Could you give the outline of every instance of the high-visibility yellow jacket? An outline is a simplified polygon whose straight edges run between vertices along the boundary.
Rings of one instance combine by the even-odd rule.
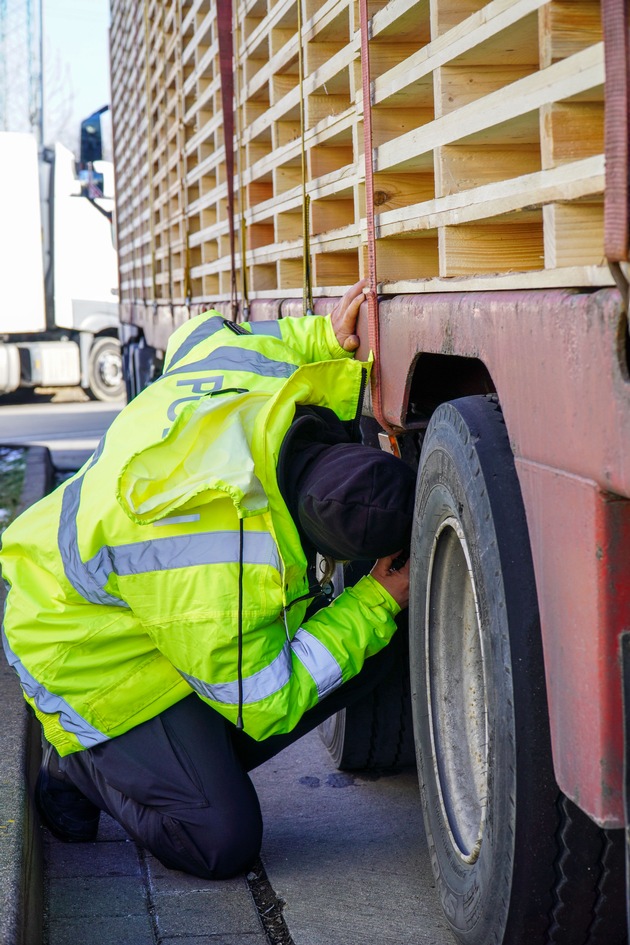
[[[345,422],[357,415],[369,365],[354,360],[339,346],[329,317],[313,317],[229,327],[217,312],[208,312],[182,325],[170,339],[163,375],[121,411],[88,463],[69,481],[21,515],[3,534],[2,573],[10,586],[3,630],[4,651],[20,677],[25,696],[44,726],[45,736],[64,755],[113,738],[166,709],[193,691],[233,722],[242,703],[244,730],[257,739],[291,730],[306,710],[360,670],[365,658],[380,650],[392,637],[398,606],[382,586],[369,575],[303,624],[307,600],[306,562],[298,534],[277,486],[276,469],[279,450],[298,403],[328,406]]]

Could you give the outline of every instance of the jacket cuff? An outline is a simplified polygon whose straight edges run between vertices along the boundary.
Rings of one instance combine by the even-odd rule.
[[[393,617],[397,616],[402,609],[391,595],[372,575],[368,574],[359,580],[355,586],[348,590],[355,590],[360,594],[362,602],[375,606],[384,606],[391,615]]]

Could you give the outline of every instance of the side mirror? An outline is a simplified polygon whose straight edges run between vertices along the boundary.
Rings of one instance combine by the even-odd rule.
[[[108,105],[101,109],[82,121],[81,125],[80,148],[80,169],[85,170],[96,161],[102,160],[103,154],[101,122],[101,117],[102,113],[108,110]]]

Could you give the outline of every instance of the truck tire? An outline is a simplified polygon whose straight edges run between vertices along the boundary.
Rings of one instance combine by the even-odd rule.
[[[122,357],[120,344],[117,338],[109,336],[96,337],[90,349],[88,365],[88,384],[87,393],[92,399],[107,402],[117,401],[123,398],[126,390],[122,367]]]
[[[626,942],[622,831],[602,831],[558,790],[553,775],[537,598],[525,515],[508,436],[496,396],[478,396],[442,404],[433,414],[423,444],[418,479],[411,561],[410,650],[411,689],[420,790],[431,861],[444,912],[457,941],[467,945],[618,945]]]
[[[415,766],[415,754],[409,685],[408,657],[406,646],[390,671],[368,695],[332,716],[319,726],[319,734],[337,768],[341,770],[398,770]],[[398,618],[399,628],[398,633],[407,634],[406,614]]]
[[[333,761],[339,770],[396,770],[415,766],[415,752],[409,684],[408,653],[408,613],[404,611],[396,618],[398,643],[395,648],[393,666],[370,693],[333,715],[318,726],[318,732]],[[373,562],[354,561],[346,564],[334,577],[336,596],[346,587],[352,586],[371,570]]]

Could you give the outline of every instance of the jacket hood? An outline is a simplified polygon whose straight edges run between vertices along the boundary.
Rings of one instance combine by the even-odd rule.
[[[302,470],[295,487],[298,526],[318,552],[340,560],[377,559],[409,548],[415,496],[415,474],[402,460],[374,448],[355,443],[342,443],[334,445],[310,444],[298,461]]]
[[[184,405],[166,436],[133,455],[124,466],[118,480],[117,499],[127,515],[139,524],[151,523],[191,504],[204,504],[218,494],[230,495],[240,517],[265,512],[268,503],[265,491],[254,469],[251,447],[255,421],[268,398],[265,393],[249,393],[204,398]]]

